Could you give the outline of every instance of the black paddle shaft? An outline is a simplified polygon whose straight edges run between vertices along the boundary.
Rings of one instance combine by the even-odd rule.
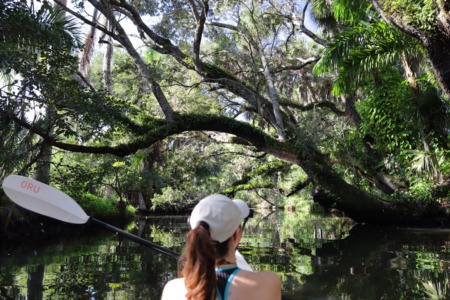
[[[179,254],[161,246],[138,236],[132,234],[121,229],[99,220],[92,217],[90,217],[89,221],[96,224],[106,229],[122,236],[136,242],[140,244],[151,248],[161,253],[171,257],[178,260],[180,256]]]

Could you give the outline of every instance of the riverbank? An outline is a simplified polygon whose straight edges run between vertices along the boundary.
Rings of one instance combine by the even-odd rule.
[[[0,242],[5,243],[11,243],[17,240],[20,241],[24,239],[30,241],[77,234],[78,231],[82,231],[90,227],[89,220],[87,224],[72,224],[49,218],[27,210],[13,203],[3,193],[0,197]],[[101,198],[88,194],[84,194],[76,197],[78,205],[83,209],[88,216],[96,218],[120,228],[131,222],[136,216],[136,210],[132,206],[121,203],[117,201]]]

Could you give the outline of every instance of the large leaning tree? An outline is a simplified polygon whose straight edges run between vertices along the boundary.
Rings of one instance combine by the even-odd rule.
[[[340,209],[357,222],[404,225],[448,225],[450,218],[445,206],[436,201],[420,202],[401,195],[408,194],[408,165],[418,153],[427,153],[426,160],[434,169],[425,176],[442,190],[448,176],[445,161],[448,155],[447,103],[449,94],[448,22],[450,18],[447,1],[397,1],[388,7],[388,1],[334,1],[171,0],[157,1],[133,0],[75,0],[70,3],[56,1],[40,1],[43,10],[64,12],[84,28],[89,27],[88,38],[82,48],[73,42],[73,36],[56,31],[59,26],[67,31],[67,22],[45,28],[45,19],[38,28],[31,21],[28,27],[17,17],[24,5],[10,0],[1,4],[2,16],[1,39],[7,47],[0,50],[2,74],[20,74],[20,79],[7,81],[1,91],[0,147],[13,149],[15,144],[28,143],[30,161],[37,160],[43,145],[50,145],[56,149],[79,153],[109,154],[126,157],[171,137],[190,132],[224,133],[230,142],[243,145],[256,152],[263,152],[289,164],[299,165],[308,176],[298,187],[311,186],[314,200],[327,208]],[[114,90],[114,73],[120,68],[140,84],[134,96],[121,95]],[[88,71],[94,43],[105,46],[101,84],[95,84]],[[125,53],[130,64],[112,59],[115,52]],[[31,135],[41,138],[36,144],[26,138]],[[23,113],[32,107],[38,112],[32,115]],[[426,8],[425,16],[418,8],[423,3]],[[81,69],[74,59],[80,57]],[[232,185],[226,192],[236,192]],[[55,37],[63,37],[64,45]]]

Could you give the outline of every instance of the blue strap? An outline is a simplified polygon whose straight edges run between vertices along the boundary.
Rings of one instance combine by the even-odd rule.
[[[216,287],[216,293],[218,297],[218,300],[227,300],[228,298],[228,294],[229,288],[233,279],[235,276],[240,270],[240,269],[234,266],[228,266],[230,267],[219,268],[215,268],[216,272],[221,272],[223,271],[235,269],[229,276],[226,284],[224,293],[223,298],[218,287]]]
[[[216,287],[216,292],[218,299],[219,300],[223,300],[221,294],[219,290],[220,289]]]
[[[229,267],[215,268],[216,273],[218,271],[224,271],[236,268],[237,269],[239,269],[235,266],[227,266]]]
[[[227,283],[225,291],[225,299],[223,300],[227,300],[228,298],[228,291],[231,284],[231,282],[235,276],[240,270],[238,267],[230,276]]]

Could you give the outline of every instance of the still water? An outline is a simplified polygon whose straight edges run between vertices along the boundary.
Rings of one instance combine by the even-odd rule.
[[[246,226],[240,250],[255,270],[274,270],[282,278],[284,299],[450,299],[450,230],[436,229],[411,229],[379,228],[357,225],[347,218],[327,217],[298,211],[294,212],[259,212]],[[170,278],[176,276],[178,263],[171,258],[157,253],[150,249],[121,238],[111,233],[82,225],[78,234],[54,241],[30,244],[25,241],[21,244],[12,246],[2,244],[0,250],[0,299],[159,299],[163,285]],[[151,217],[134,222],[126,229],[136,234],[178,252],[182,251],[184,237],[188,229],[187,217]]]

